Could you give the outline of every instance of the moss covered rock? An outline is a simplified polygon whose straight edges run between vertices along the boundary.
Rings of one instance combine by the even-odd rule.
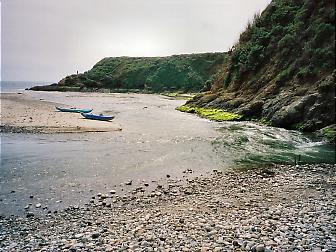
[[[220,109],[206,108],[202,108],[192,107],[185,105],[183,105],[176,108],[176,109],[182,112],[190,113],[194,113],[201,117],[209,119],[215,121],[238,121],[242,119],[243,118],[241,115],[229,112],[225,110]]]

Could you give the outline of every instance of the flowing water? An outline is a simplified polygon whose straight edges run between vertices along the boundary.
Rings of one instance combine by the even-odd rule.
[[[98,192],[106,192],[115,188],[120,195],[126,191],[119,184],[130,179],[134,181],[134,185],[141,184],[143,180],[150,181],[164,180],[167,174],[176,179],[182,179],[185,170],[192,169],[195,176],[209,172],[214,169],[223,170],[272,162],[281,162],[292,163],[300,157],[301,162],[335,162],[335,148],[322,142],[317,142],[308,136],[296,131],[291,131],[245,122],[229,122],[217,123],[189,114],[179,112],[173,109],[184,102],[157,95],[133,94],[97,94],[42,92],[25,92],[25,95],[37,100],[42,99],[71,106],[93,107],[96,112],[112,113],[116,116],[114,123],[119,124],[123,130],[119,132],[75,134],[1,134],[0,203],[0,213],[23,213],[25,204],[38,202],[49,206],[49,209],[57,209],[76,204],[80,205],[88,201],[89,196]],[[29,199],[30,194],[35,195],[34,199]]]
[[[232,123],[225,123],[219,127],[220,136],[212,142],[216,152],[221,153],[225,156],[235,153],[235,163],[240,166],[259,165],[265,163],[283,163],[292,164],[296,162],[307,163],[319,163],[323,162],[330,163],[335,163],[335,150],[333,145],[323,142],[314,140],[313,136],[296,131],[292,131],[245,122],[234,122]]]

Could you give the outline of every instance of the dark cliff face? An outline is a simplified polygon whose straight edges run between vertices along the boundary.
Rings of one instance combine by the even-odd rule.
[[[167,57],[117,57],[105,58],[94,65],[92,69],[84,73],[71,75],[64,78],[57,85],[45,87],[34,87],[34,89],[68,91],[66,90],[92,91],[102,89],[108,89],[114,91],[129,90],[133,90],[153,92],[174,91],[191,92],[197,92],[203,89],[205,83],[209,83],[209,79],[217,72],[219,67],[225,62],[227,53],[205,53],[203,54],[176,55]]]
[[[217,74],[209,87],[209,91],[196,96],[189,102],[190,106],[222,108],[242,115],[247,119],[262,119],[274,125],[291,129],[299,129],[310,131],[322,128],[335,122],[335,41],[335,1],[325,0],[318,1],[306,0],[273,0],[261,15],[256,15],[252,23],[248,25],[245,32],[241,34],[239,41],[229,53],[227,64]]]

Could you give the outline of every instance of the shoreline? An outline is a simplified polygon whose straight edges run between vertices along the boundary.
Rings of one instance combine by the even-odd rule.
[[[113,121],[109,122],[87,120],[81,117],[80,113],[67,113],[56,111],[55,106],[59,106],[60,104],[42,100],[44,99],[37,100],[23,93],[1,93],[1,119],[0,132],[5,133],[34,133],[32,134],[41,133],[49,134],[58,133],[74,133],[97,132],[105,132],[118,131],[122,130],[120,126]]]
[[[220,172],[215,170],[209,178],[201,176],[194,178],[185,177],[187,184],[178,186],[173,183],[155,188],[150,194],[144,195],[138,189],[128,196],[118,197],[112,192],[103,192],[93,196],[84,207],[73,206],[55,213],[50,213],[45,217],[23,217],[13,216],[0,218],[0,224],[3,228],[0,234],[0,246],[7,251],[30,251],[34,249],[79,251],[94,249],[101,251],[119,251],[123,250],[140,251],[153,251],[154,247],[162,251],[292,251],[296,250],[313,251],[333,251],[336,247],[336,222],[335,218],[336,192],[336,164],[318,164],[316,165],[279,165],[257,170]]]

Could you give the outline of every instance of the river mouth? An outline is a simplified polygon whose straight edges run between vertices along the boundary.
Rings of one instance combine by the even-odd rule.
[[[62,209],[70,205],[82,205],[88,202],[89,198],[99,192],[107,192],[114,188],[119,195],[127,193],[133,188],[125,186],[125,181],[133,180],[133,187],[143,184],[145,180],[151,184],[159,183],[167,183],[167,175],[174,180],[185,180],[185,170],[193,171],[187,176],[198,176],[206,174],[215,169],[223,171],[230,169],[273,163],[293,163],[300,158],[300,162],[318,162],[335,163],[335,147],[319,142],[299,132],[270,127],[249,122],[214,122],[189,114],[176,111],[176,107],[184,103],[184,101],[167,99],[158,95],[132,94],[100,94],[27,92],[24,95],[40,102],[47,101],[73,106],[95,107],[97,111],[112,111],[116,114],[115,123],[120,124],[123,130],[119,132],[59,134],[14,134],[6,133],[1,135],[0,200],[0,214],[25,214],[25,205],[40,203],[49,210]],[[31,200],[30,195],[35,196]]]

